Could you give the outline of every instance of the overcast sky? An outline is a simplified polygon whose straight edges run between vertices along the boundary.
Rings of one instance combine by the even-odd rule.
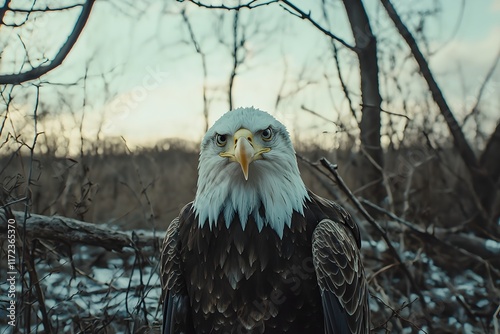
[[[81,111],[85,109],[84,130],[89,137],[94,136],[98,125],[102,123],[103,136],[124,136],[128,143],[144,145],[153,143],[160,139],[176,137],[198,141],[204,132],[202,89],[203,83],[201,60],[189,38],[189,33],[179,13],[184,7],[200,47],[207,57],[208,71],[207,85],[210,102],[210,125],[228,109],[226,89],[231,67],[230,48],[219,40],[229,43],[233,12],[223,12],[223,22],[218,25],[220,12],[201,9],[185,2],[152,0],[147,2],[133,2],[133,7],[121,1],[98,1],[80,39],[64,63],[43,79],[52,83],[62,84],[79,82],[74,86],[43,84],[42,98],[51,114],[58,114],[57,119],[49,116],[40,126],[46,131],[61,131],[61,121],[67,133],[77,134],[82,116]],[[293,134],[308,133],[321,140],[324,132],[335,132],[335,125],[299,110],[302,104],[329,119],[350,115],[336,76],[328,39],[310,24],[292,15],[275,4],[248,11],[242,11],[240,21],[247,26],[247,58],[240,69],[235,82],[235,106],[255,106],[274,114],[288,126]],[[472,105],[480,85],[500,49],[500,0],[459,1],[445,0],[440,2],[443,11],[427,21],[424,30],[429,45],[421,45],[422,49],[431,52],[430,63],[436,77],[459,117]],[[30,28],[22,32],[2,28],[1,42],[4,47],[2,70],[19,66],[26,57],[20,39],[27,45],[34,62],[55,53],[65,40],[80,9],[76,8],[69,12],[40,15]],[[377,1],[365,1],[378,38],[381,58],[393,50],[399,60],[409,54]],[[353,38],[340,1],[332,1],[329,20],[325,21],[318,7],[304,7],[311,1],[295,1],[306,11],[311,10],[311,15],[338,36],[350,42]],[[500,69],[496,69],[485,96],[489,119],[494,120],[498,115],[500,88]],[[344,49],[340,53],[344,76],[353,92],[357,94],[359,81],[355,55]],[[408,89],[425,90],[425,84],[410,74],[416,68],[413,59],[398,61],[401,71],[398,75],[408,77]],[[402,14],[411,8],[434,8],[428,5],[436,1],[393,1]],[[18,100],[18,115],[32,112],[32,102],[28,99],[23,103]],[[392,95],[393,86],[382,83],[382,94],[384,98]],[[418,21],[418,16],[402,17],[413,30]],[[289,97],[276,106],[276,98],[280,90]],[[413,103],[418,106],[419,98],[415,94]],[[88,78],[85,83],[81,80],[86,72]],[[396,100],[389,108],[398,108]],[[67,105],[61,104],[61,98],[67,100]],[[388,63],[381,68],[390,68]]]

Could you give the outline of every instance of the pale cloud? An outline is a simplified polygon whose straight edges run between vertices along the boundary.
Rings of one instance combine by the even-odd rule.
[[[498,38],[500,34],[500,27],[496,27],[480,38],[472,40],[470,39],[456,39],[448,44],[433,57],[431,59],[431,65],[435,71],[441,73],[456,70],[459,64],[461,66],[466,76],[484,76],[491,66],[492,63],[499,51],[500,45]]]
[[[496,11],[500,11],[500,0],[493,0],[491,6],[491,10]]]
[[[500,27],[496,27],[477,39],[455,39],[430,60],[431,68],[457,118],[461,120],[472,108],[477,102],[478,93],[500,50],[500,42],[498,38],[500,34]],[[500,66],[497,66],[488,83],[483,93],[481,101],[481,112],[486,117],[497,119],[499,103],[497,98],[500,81]],[[486,122],[482,125],[486,132],[491,132],[494,124]]]

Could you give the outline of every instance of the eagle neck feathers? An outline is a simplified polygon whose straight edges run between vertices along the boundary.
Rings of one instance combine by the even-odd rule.
[[[270,227],[282,238],[285,225],[291,226],[294,210],[304,216],[304,203],[310,197],[300,175],[294,154],[292,159],[280,160],[280,165],[274,160],[262,160],[254,162],[250,168],[250,176],[248,180],[244,179],[238,165],[229,163],[223,166],[225,172],[221,172],[220,166],[210,166],[207,158],[199,172],[198,190],[194,204],[194,208],[200,228],[207,224],[212,228],[215,224],[224,223],[228,227],[237,217],[244,230],[250,219],[254,221],[260,232],[265,224]],[[215,165],[221,161],[210,161]]]

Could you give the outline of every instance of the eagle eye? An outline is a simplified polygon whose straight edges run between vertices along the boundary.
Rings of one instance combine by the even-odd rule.
[[[227,141],[227,135],[223,134],[216,134],[216,142],[217,146],[222,147],[226,145]]]
[[[273,135],[273,131],[271,127],[268,127],[268,128],[262,131],[261,136],[264,141],[270,141],[272,139]]]

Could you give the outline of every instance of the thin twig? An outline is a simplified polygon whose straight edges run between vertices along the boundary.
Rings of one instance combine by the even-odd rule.
[[[494,61],[483,81],[478,92],[477,96],[476,101],[470,112],[464,118],[463,123],[462,121],[462,126],[465,125],[469,118],[474,115],[478,111],[478,107],[484,92],[484,90],[487,84],[491,78],[499,62],[500,58],[500,48],[494,60]]]
[[[333,175],[337,183],[340,188],[348,197],[353,203],[356,207],[367,220],[379,233],[382,237],[386,243],[390,251],[401,267],[406,276],[407,276],[414,291],[419,297],[419,301],[425,313],[425,311],[427,306],[423,296],[415,281],[413,277],[404,263],[396,250],[393,246],[391,241],[388,237],[385,231],[374,219],[366,210],[357,198],[348,187],[337,171],[337,166],[332,164],[325,158],[321,158],[320,161],[323,166]]]
[[[34,153],[35,148],[39,134],[38,132],[38,112],[40,97],[40,87],[35,85],[36,91],[36,96],[35,105],[33,113],[34,125],[34,134],[31,146],[25,145],[30,149],[29,167],[26,191],[24,196],[26,199],[25,203],[21,239],[22,243],[21,260],[21,271],[20,275],[23,280],[27,269],[31,282],[35,274],[37,273],[30,269],[31,265],[29,262],[30,258],[29,249],[26,236],[26,223],[31,206],[32,200],[31,186],[33,173]],[[51,333],[50,323],[44,316],[43,322],[45,331]],[[25,285],[21,283],[21,305],[23,305],[24,300],[24,292]],[[31,285],[27,291],[31,292]],[[39,303],[43,303],[43,300],[39,300]],[[39,286],[35,287],[38,292]],[[29,313],[30,306],[26,312]]]
[[[208,86],[208,71],[206,58],[206,54],[202,49],[198,40],[196,37],[194,30],[190,21],[187,14],[185,8],[181,12],[182,19],[188,29],[189,35],[196,52],[200,57],[201,62],[202,66],[203,76],[203,115],[205,123],[205,131],[207,131],[209,127],[209,118],[208,120],[209,113],[208,109],[209,107],[207,94]]]
[[[223,4],[221,5],[211,5],[204,3],[200,1],[190,0],[190,2],[200,7],[210,9],[215,9],[234,10],[239,11],[237,10],[244,9],[253,9],[258,7],[265,6],[275,3],[279,2],[281,0],[273,0],[262,3],[257,3],[257,0],[252,0],[242,4],[240,4],[233,6],[228,6]]]
[[[342,126],[344,125],[339,125],[334,121],[324,116],[309,108],[302,104],[301,107],[301,109],[312,114],[313,115],[327,122],[333,123],[335,125],[340,128],[344,127]]]
[[[338,78],[345,96],[348,102],[349,108],[355,120],[357,120],[356,111],[355,111],[353,102],[346,84],[342,74],[339,56],[338,55],[338,50],[337,45],[336,45],[334,40],[332,40],[331,43],[332,46],[333,56],[335,63],[337,71]]]
[[[495,331],[495,334],[500,334],[500,327],[499,323],[500,313],[500,304],[493,315],[493,323]]]
[[[30,279],[30,288],[34,287],[38,302],[39,309],[42,316],[42,321],[45,333],[52,333],[52,329],[48,314],[45,303],[45,299],[44,294],[39,281],[35,263],[35,254],[36,244],[37,240],[35,238],[32,242],[31,253],[29,249],[26,251],[30,253],[29,257],[26,262],[27,269],[29,273]]]
[[[80,4],[74,4],[66,6],[60,7],[52,7],[46,6],[42,8],[32,8],[28,9],[18,8],[10,8],[9,6],[8,10],[11,12],[26,13],[28,14],[36,12],[45,12],[64,11],[82,6],[82,4],[78,3]]]
[[[380,111],[390,115],[406,118],[407,120],[411,120],[411,118],[409,116],[402,114],[389,111],[385,110],[381,108],[380,107]],[[371,105],[364,104],[360,104],[360,106],[364,107],[368,107],[375,108],[375,106]]]
[[[315,27],[320,31],[329,37],[337,41],[347,48],[351,50],[355,50],[355,47],[354,47],[328,30],[322,26],[315,20],[311,16],[311,12],[307,13],[302,10],[291,2],[287,0],[282,0],[280,1],[287,6],[280,5],[282,8],[291,14],[301,19],[308,21]],[[285,7],[288,6],[289,8]]]
[[[392,311],[392,314],[382,323],[374,328],[371,329],[371,332],[373,332],[380,329],[385,328],[389,322],[393,317],[396,317],[401,320],[408,323],[414,328],[418,330],[419,330],[419,332],[427,333],[408,319],[404,317],[400,314],[401,311],[410,306],[416,301],[414,300],[408,303],[403,303],[397,310],[392,307],[385,302],[380,298],[374,295],[372,295],[372,297],[377,299],[388,308]]]

